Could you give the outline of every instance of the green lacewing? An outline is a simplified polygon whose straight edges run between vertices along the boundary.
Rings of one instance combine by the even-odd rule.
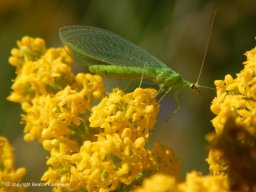
[[[104,29],[87,26],[67,26],[60,28],[59,34],[62,42],[70,49],[73,57],[78,63],[89,65],[89,70],[93,73],[123,78],[136,78],[138,79],[142,77],[151,80],[151,81],[159,84],[160,91],[165,90],[168,92],[173,88],[187,88],[199,92],[199,85],[196,83],[192,83],[182,78],[181,75],[165,65],[165,64],[142,48],[112,32]]]

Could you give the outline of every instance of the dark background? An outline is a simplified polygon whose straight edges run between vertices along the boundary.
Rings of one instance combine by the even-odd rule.
[[[256,24],[256,1],[248,0],[215,0],[211,1],[195,0],[181,0],[177,1],[167,0],[78,0],[7,0],[0,0],[0,81],[1,85],[0,98],[0,135],[7,137],[11,142],[15,149],[16,167],[23,166],[27,168],[26,182],[39,182],[42,174],[46,168],[45,163],[47,155],[37,142],[27,143],[23,141],[23,127],[19,124],[21,110],[18,104],[11,103],[5,100],[10,92],[11,80],[15,77],[14,68],[7,64],[11,48],[16,47],[16,41],[25,35],[44,38],[49,46],[62,46],[58,36],[58,28],[65,25],[89,25],[104,28],[115,32],[144,48],[161,60],[188,80],[194,82],[197,78],[205,49],[214,10],[218,9],[213,28],[210,44],[200,82],[204,86],[214,87],[214,80],[223,79],[225,74],[229,73],[234,75],[242,69],[242,63],[245,59],[243,54],[255,46]],[[181,163],[182,174],[195,169],[207,173],[207,165],[205,161],[207,154],[207,144],[203,135],[213,130],[210,120],[214,117],[209,108],[212,100],[215,95],[215,91],[203,89],[199,96],[190,90],[183,91],[179,94],[180,110],[167,121],[175,108],[174,93],[170,93],[161,103],[161,108],[157,125],[152,134],[151,143],[156,141],[173,148]],[[112,80],[106,80],[106,88],[109,92],[115,86],[125,89],[129,81]],[[86,68],[76,67],[77,71],[86,71]],[[36,188],[37,192],[44,189]]]

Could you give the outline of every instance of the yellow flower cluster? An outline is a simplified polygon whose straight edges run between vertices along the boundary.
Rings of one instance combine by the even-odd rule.
[[[192,171],[186,175],[186,179],[185,182],[178,185],[178,192],[227,192],[229,191],[229,187],[228,182],[226,177],[221,175],[213,176],[209,175],[203,176],[199,173],[195,171]]]
[[[69,185],[55,187],[53,191],[69,191],[84,190],[89,192],[94,191],[127,191],[140,183],[142,179],[156,172],[172,175],[175,179],[179,180],[179,165],[171,149],[156,144],[151,150],[146,148],[150,133],[156,122],[159,109],[159,105],[155,98],[157,93],[156,89],[144,89],[138,88],[134,92],[126,94],[119,89],[115,89],[96,106],[91,107],[95,99],[101,99],[104,95],[104,87],[100,76],[82,73],[75,75],[72,70],[71,59],[62,48],[46,48],[45,43],[42,39],[25,37],[18,44],[18,49],[13,49],[10,63],[17,69],[17,76],[12,87],[13,93],[7,98],[11,101],[20,103],[24,112],[22,118],[25,125],[24,132],[26,141],[37,139],[50,154],[47,163],[49,167],[41,179],[48,183],[65,183]]]
[[[227,192],[229,191],[228,184],[226,177],[222,176],[223,175],[215,176],[203,176],[199,173],[195,171],[192,172],[187,174],[186,179],[184,182],[178,183],[177,182],[174,177],[165,175],[163,174],[156,174],[147,179],[144,180],[142,187],[138,187],[134,192]]]
[[[25,102],[31,102],[32,99],[40,95],[47,95],[50,93],[55,93],[60,90],[73,81],[74,77],[71,66],[72,60],[65,52],[63,48],[58,48],[46,49],[46,46],[44,40],[37,38],[34,39],[26,36],[22,38],[22,40],[17,42],[18,47],[11,50],[12,55],[9,59],[10,64],[16,67],[16,72],[17,76],[12,86],[13,93],[8,98],[10,101],[22,103]]]
[[[220,80],[214,81],[217,89],[217,97],[213,101],[211,108],[212,112],[217,115],[212,122],[215,128],[217,134],[221,134],[227,121],[230,116],[234,116],[236,125],[246,126],[247,131],[251,134],[256,134],[256,128],[255,130],[256,120],[255,116],[256,110],[255,106],[256,100],[256,47],[250,51],[246,52],[247,59],[244,63],[244,69],[239,73],[235,79],[230,75],[226,75],[224,81]]]
[[[138,88],[134,92],[126,94],[120,90],[116,89],[101,101],[100,104],[94,107],[92,115],[89,119],[91,127],[98,127],[104,130],[97,136],[97,141],[92,143],[90,142],[85,142],[81,152],[82,158],[88,156],[94,158],[94,155],[102,165],[87,165],[79,164],[80,170],[92,169],[94,173],[97,169],[98,174],[97,174],[98,179],[95,178],[95,184],[98,182],[103,181],[105,186],[114,189],[118,186],[120,181],[127,185],[131,184],[141,172],[148,168],[149,160],[147,150],[145,149],[145,145],[148,139],[149,131],[155,124],[159,108],[159,104],[156,102],[155,97],[157,93],[155,89],[145,89]],[[95,147],[88,147],[91,145],[95,145]],[[102,166],[102,170],[98,169]],[[111,183],[114,185],[112,188]]]
[[[24,130],[26,134],[25,136],[25,140],[32,140],[36,138],[42,140],[50,139],[63,136],[72,135],[74,136],[76,129],[86,127],[89,121],[84,121],[88,115],[89,110],[94,98],[96,97],[98,98],[102,96],[101,90],[99,89],[101,84],[101,80],[99,76],[94,76],[90,74],[77,74],[72,86],[67,85],[63,90],[61,90],[54,95],[45,95],[36,97],[29,103],[23,103],[22,107],[24,112],[26,112],[26,115],[23,115],[23,119],[26,123]],[[82,135],[76,134],[77,137],[81,137],[86,135],[80,134]]]
[[[150,164],[151,170],[154,170],[154,172],[163,174],[168,175],[172,175],[178,182],[180,179],[179,175],[180,167],[180,166],[175,156],[173,151],[168,147],[163,146],[159,144],[155,144],[151,150],[149,151],[150,159]]]
[[[142,185],[141,187],[137,187],[134,191],[135,192],[176,192],[178,191],[177,186],[176,180],[173,177],[162,174],[155,174],[150,177],[144,180]]]
[[[68,56],[63,48],[53,48],[47,49],[44,40],[37,38],[34,39],[26,36],[16,43],[19,49],[15,48],[11,51],[12,55],[9,60],[10,64],[16,67],[17,76],[12,86],[13,91],[8,100],[21,103],[23,111],[26,113],[22,117],[25,124],[25,140],[30,141],[36,139],[40,141],[68,135],[69,136],[84,137],[85,135],[77,134],[74,129],[84,129],[88,124],[88,120],[84,122],[84,116],[87,116],[91,106],[95,98],[101,98],[104,94],[104,90],[101,77],[96,75],[86,74],[79,74],[75,75],[72,70],[72,59]]]
[[[216,133],[208,136],[212,149],[207,160],[210,165],[211,172],[215,175],[221,175],[219,174],[227,175],[229,181],[230,189],[236,191],[256,191],[256,181],[254,176],[256,172],[256,157],[255,153],[256,149],[256,47],[250,51],[246,52],[247,61],[244,62],[244,69],[233,78],[231,75],[226,75],[223,81],[218,79],[215,83],[217,90],[217,97],[212,101],[211,110],[216,116],[212,121],[212,123],[215,128]]]
[[[23,187],[18,187],[11,185],[14,183],[20,183],[22,178],[24,177],[26,171],[25,168],[20,168],[16,170],[15,170],[14,166],[14,162],[13,151],[12,147],[9,143],[7,139],[3,137],[0,137],[0,192],[21,192],[25,191],[25,188]]]
[[[155,89],[143,89],[138,88],[134,92],[127,94],[118,89],[114,89],[112,93],[108,97],[103,99],[100,104],[92,109],[93,113],[89,119],[91,127],[98,127],[104,129],[104,133],[109,134],[118,133],[120,136],[124,131],[124,134],[129,134],[132,141],[140,137],[144,137],[148,138],[149,131],[152,129],[156,121],[157,116],[159,109],[159,104],[156,102],[155,97],[157,93]]]
[[[144,147],[148,139],[149,131],[155,124],[159,106],[154,98],[156,95],[156,90],[152,89],[142,89],[138,88],[134,92],[126,94],[120,90],[115,89],[96,106],[92,110],[93,112],[90,118],[90,126],[101,129],[96,136],[96,141],[86,140],[77,152],[67,156],[65,152],[60,153],[56,153],[50,157],[47,163],[53,168],[48,170],[44,175],[42,179],[52,182],[59,180],[63,182],[69,182],[68,190],[72,191],[80,189],[85,189],[89,191],[114,191],[123,188],[129,188],[137,180],[141,177],[145,177],[149,174],[156,172],[167,172],[175,178],[179,177],[179,165],[171,150],[160,145],[156,145],[152,150],[148,150]],[[133,114],[139,117],[137,121],[130,122],[133,116],[128,113],[132,108],[134,110]],[[55,161],[59,156],[62,160]],[[153,108],[153,110],[148,110],[148,108]]]

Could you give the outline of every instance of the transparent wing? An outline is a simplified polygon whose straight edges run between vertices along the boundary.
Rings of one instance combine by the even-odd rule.
[[[79,61],[88,60],[94,59],[108,64],[116,65],[141,67],[146,66],[162,68],[167,66],[159,60],[143,49],[138,46],[119,36],[109,31],[102,29],[93,27],[83,26],[68,26],[60,28],[60,37],[63,43],[69,47],[74,55],[75,59]]]

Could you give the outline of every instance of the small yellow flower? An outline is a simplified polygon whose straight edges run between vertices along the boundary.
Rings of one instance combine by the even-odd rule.
[[[247,59],[244,63],[244,69],[240,72],[239,72],[234,79],[231,75],[226,75],[223,81],[219,80],[215,82],[217,90],[217,95],[212,102],[211,109],[216,116],[212,121],[216,134],[209,135],[207,139],[210,143],[211,149],[207,160],[210,165],[210,171],[215,175],[225,175],[228,179],[231,190],[238,191],[255,191],[256,183],[253,175],[256,171],[256,164],[255,166],[256,157],[255,153],[256,149],[256,144],[255,140],[256,136],[256,59],[256,47],[250,51],[246,52]]]
[[[26,36],[25,36],[19,41],[17,41],[18,50],[17,48],[12,49],[11,51],[11,55],[12,55],[9,59],[10,64],[16,67],[17,67],[17,73],[19,73],[21,68],[23,67],[24,62],[28,61],[28,60],[32,61],[37,59],[43,55],[45,53],[46,49],[45,41],[43,39],[39,38],[33,38]]]
[[[68,56],[63,48],[54,48],[46,49],[45,43],[43,39],[37,38],[32,38],[25,36],[22,40],[17,42],[18,48],[16,48],[11,51],[12,55],[9,60],[10,64],[16,67],[16,72],[17,76],[11,88],[12,88],[13,92],[8,98],[8,100],[21,103],[26,102],[30,102],[34,98],[39,95],[45,95],[51,93],[55,93],[74,81],[74,75],[72,72],[72,59]]]
[[[135,192],[178,192],[177,188],[177,184],[175,178],[162,174],[156,174],[145,180],[144,179],[142,187],[138,187],[138,188],[133,191]]]
[[[223,154],[221,150],[216,149],[212,149],[209,151],[208,158],[206,160],[209,165],[209,169],[212,175],[224,175],[226,174],[228,169],[228,165],[223,156]],[[211,141],[212,139],[213,138],[209,139],[208,137],[208,141]]]
[[[187,174],[186,177],[186,181],[183,183],[179,184],[178,189],[179,192],[230,192],[228,183],[227,178],[228,177],[220,175],[218,176],[203,176],[199,173],[195,171],[192,172]]]
[[[12,183],[20,183],[26,172],[26,169],[24,168],[18,168],[16,171],[14,167],[14,162],[13,151],[12,147],[6,138],[2,137],[0,137],[0,191],[3,192],[21,192],[25,191],[24,187],[20,187],[12,186]]]
[[[114,190],[122,183],[128,185],[132,183],[141,172],[147,168],[148,164],[148,158],[146,148],[145,150],[144,145],[139,147],[127,138],[123,139],[117,134],[107,134],[105,137],[101,136],[98,140],[93,142],[87,141],[84,144],[81,148],[79,153],[74,155],[74,160],[78,160],[76,162],[77,170],[76,174],[77,178],[80,178],[80,182],[83,182],[86,187],[88,191],[101,190]]]
[[[64,176],[68,176],[70,175],[70,171],[73,165],[73,159],[71,154],[75,153],[79,151],[79,145],[73,141],[73,142],[64,138],[63,139],[59,139],[52,147],[52,149],[50,153],[50,157],[47,161],[47,164],[51,166],[51,168],[50,168],[46,171],[41,179],[44,181],[53,182],[58,182],[56,181],[62,182],[61,179],[62,177],[62,180]]]
[[[54,95],[46,95],[38,96],[33,99],[31,104],[27,103],[22,104],[23,111],[27,113],[23,115],[23,121],[26,123],[24,131],[26,135],[24,137],[26,141],[32,140],[36,138],[40,140],[45,139],[57,138],[62,136],[74,134],[73,129],[77,129],[76,131],[87,126],[88,113],[93,102],[95,97],[96,97],[100,97],[104,94],[103,87],[100,80],[97,75],[94,82],[94,76],[90,75],[78,74],[77,82],[72,85],[73,89],[69,86],[67,86],[62,90],[58,92]],[[84,132],[84,136],[82,132],[76,135],[76,136],[81,138],[85,136],[86,138],[86,132]],[[98,93],[95,96],[94,92]]]
[[[176,180],[180,180],[180,176],[179,172],[180,170],[180,166],[178,160],[175,156],[173,151],[169,148],[161,145],[159,144],[155,144],[153,148],[150,150],[149,151],[151,164],[150,167],[150,171],[160,173],[173,176]]]
[[[256,56],[255,53],[256,47],[253,50],[246,52],[247,60],[244,64],[244,69],[239,73],[238,73],[236,78],[234,78],[230,75],[226,75],[224,81],[216,80],[215,83],[217,90],[217,97],[213,100],[212,104],[211,109],[217,116],[212,121],[217,133],[220,134],[223,128],[223,126],[228,120],[229,116],[233,116],[236,118],[236,122],[241,125],[245,125],[250,133],[255,134],[254,121],[254,115],[256,112],[255,105],[256,107],[256,97],[255,90],[256,76],[255,78],[256,71],[255,60]]]
[[[142,187],[135,188],[133,191],[136,192],[230,192],[228,184],[227,177],[221,175],[217,176],[203,176],[199,173],[195,171],[191,171],[193,172],[187,173],[185,182],[180,182],[180,183],[173,177],[168,175],[160,174],[155,174],[149,178],[144,180],[142,186]]]
[[[72,59],[68,56],[63,48],[52,48],[46,49],[44,40],[37,38],[24,37],[18,44],[19,49],[14,49],[11,51],[12,55],[10,59],[11,64],[16,66],[17,76],[12,86],[13,92],[8,98],[11,101],[21,103],[23,111],[27,114],[21,115],[25,124],[25,140],[30,141],[36,138],[39,140],[55,138],[67,135],[74,137],[79,137],[83,141],[88,135],[83,129],[88,127],[88,113],[94,100],[104,97],[104,88],[101,77],[97,75],[85,74],[80,74],[74,75],[72,69]],[[19,61],[19,66],[12,62],[14,60]],[[84,135],[77,131],[84,131]]]
[[[48,182],[61,181],[65,175],[65,181],[68,181],[70,185],[65,189],[70,190],[78,190],[85,189],[88,191],[112,191],[116,190],[123,185],[128,187],[132,182],[136,180],[138,176],[149,169],[153,171],[157,171],[155,167],[150,168],[151,154],[145,147],[148,138],[149,130],[154,126],[144,122],[149,121],[155,123],[158,110],[158,105],[154,98],[156,94],[155,90],[151,89],[138,89],[131,93],[126,94],[119,90],[115,89],[109,96],[104,98],[94,109],[90,119],[91,123],[100,122],[99,127],[103,129],[96,135],[94,140],[85,140],[79,151],[69,150],[61,152],[60,149],[54,146],[58,146],[58,140],[45,140],[43,143],[46,149],[51,150],[51,155],[47,162],[51,166],[41,179]],[[133,108],[138,117],[143,117],[135,120],[131,124],[132,118],[132,114],[127,121],[126,113],[128,109]],[[106,129],[106,122],[110,128],[115,127],[115,131],[108,131],[111,129]],[[166,163],[171,159],[166,155],[161,157],[166,159]],[[60,101],[65,102],[67,95]],[[50,113],[48,111],[48,120]],[[65,144],[67,147],[71,144]],[[83,76],[80,74],[79,79]],[[57,107],[49,107],[52,109]],[[74,110],[71,114],[75,114]],[[167,165],[162,163],[162,166]],[[99,114],[102,115],[100,119]],[[141,105],[142,107],[138,109]]]
[[[123,131],[127,132],[127,127],[130,133],[130,137],[133,141],[139,137],[144,136],[142,137],[148,138],[149,131],[153,128],[156,122],[157,116],[159,109],[159,104],[156,102],[155,97],[157,93],[155,89],[145,89],[137,88],[134,92],[126,94],[120,90],[116,89],[105,98],[101,102],[101,103],[92,109],[93,113],[89,119],[91,127],[98,127],[104,129],[104,133],[117,133],[121,135]]]

